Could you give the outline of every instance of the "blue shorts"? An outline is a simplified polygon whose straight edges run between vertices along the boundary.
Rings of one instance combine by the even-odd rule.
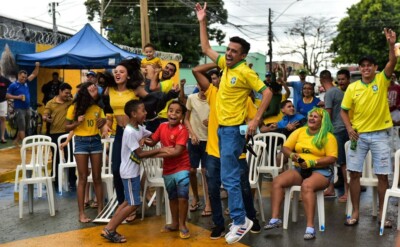
[[[137,206],[141,205],[140,190],[140,176],[137,176],[137,177],[125,179],[122,179],[124,190],[125,199],[130,206]]]
[[[76,136],[74,137],[75,141],[75,145],[74,154],[93,154],[102,153],[103,151],[103,146],[101,142],[101,138],[100,135],[95,135],[93,136]]]
[[[330,181],[332,181],[333,175],[332,169],[330,168],[323,168],[315,169],[316,168],[312,169],[312,172],[318,173],[322,175]],[[302,168],[298,167],[293,168],[298,172],[300,173]]]
[[[170,200],[173,200],[178,198],[189,199],[189,171],[185,170],[184,171],[180,171],[176,173],[168,175],[163,175],[165,186]]]
[[[363,133],[359,133],[359,138],[357,142],[357,146],[356,150],[351,150],[349,145],[347,156],[347,170],[362,173],[364,161],[368,151],[371,151],[372,157],[372,162],[375,174],[384,175],[392,174],[391,154],[390,139],[391,141],[390,133],[389,129],[385,130]]]
[[[338,158],[336,163],[340,166],[345,165],[346,163],[346,156],[345,147],[344,147],[346,142],[349,141],[349,137],[346,129],[337,133],[334,133],[335,138],[336,137],[338,148]]]
[[[206,168],[207,155],[206,150],[207,141],[200,141],[198,145],[194,145],[191,143],[191,139],[188,139],[188,149],[190,160],[191,168],[198,168],[200,164],[200,160],[201,162],[201,166],[202,168]]]

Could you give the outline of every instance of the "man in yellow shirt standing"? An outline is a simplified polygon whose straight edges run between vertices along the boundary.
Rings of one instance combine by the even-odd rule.
[[[239,37],[232,37],[226,51],[225,56],[221,56],[210,47],[207,31],[206,8],[206,2],[203,8],[199,3],[195,6],[200,26],[200,36],[202,51],[206,55],[220,67],[223,72],[217,96],[216,106],[219,126],[218,131],[221,166],[221,179],[224,187],[228,192],[228,204],[233,224],[225,237],[228,244],[236,243],[253,227],[253,222],[247,218],[242,196],[240,175],[241,165],[239,158],[242,152],[246,142],[245,137],[240,134],[239,126],[243,124],[247,115],[247,109],[246,105],[247,97],[252,89],[262,94],[262,101],[255,117],[248,124],[247,135],[254,135],[262,118],[262,114],[265,110],[271,99],[272,93],[258,77],[256,73],[246,65],[245,59],[250,49],[250,43]]]
[[[390,85],[390,79],[397,61],[394,50],[394,44],[396,41],[396,33],[390,29],[385,28],[384,31],[389,47],[389,60],[384,69],[381,73],[375,74],[378,67],[373,57],[369,56],[363,56],[359,61],[359,67],[362,77],[361,79],[349,85],[344,96],[341,107],[341,116],[349,135],[350,140],[357,142],[356,147],[352,146],[348,151],[347,169],[350,173],[350,194],[353,205],[353,211],[351,217],[345,221],[345,226],[353,226],[357,224],[359,219],[360,185],[360,179],[363,168],[363,163],[367,153],[371,150],[374,172],[378,178],[379,210],[379,215],[382,216],[383,204],[386,190],[389,186],[388,181],[388,176],[392,171],[391,156],[389,142],[390,138],[389,133],[389,129],[393,126],[389,109],[387,97],[387,92]],[[354,114],[350,122],[348,110],[353,110]],[[391,227],[391,221],[386,221],[384,227]]]

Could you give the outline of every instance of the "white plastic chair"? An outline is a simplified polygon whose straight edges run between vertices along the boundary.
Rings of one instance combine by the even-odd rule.
[[[283,220],[283,229],[287,229],[288,225],[290,206],[290,205],[293,196],[292,211],[292,222],[297,222],[298,210],[299,195],[301,191],[301,186],[299,186],[295,185],[285,189],[284,215]],[[316,195],[319,224],[319,231],[325,231],[325,218],[324,195],[324,190],[318,190],[320,191],[316,191]],[[289,162],[292,166],[292,162],[289,158]]]
[[[156,197],[157,201],[156,208],[156,214],[161,216],[161,208],[162,198],[161,193],[164,197],[166,217],[166,224],[172,223],[172,218],[170,210],[168,195],[164,184],[164,180],[162,176],[162,168],[163,158],[150,158],[148,159],[143,159],[141,165],[144,169],[146,173],[146,178],[143,191],[143,195],[145,195],[149,187],[155,187],[157,192],[157,196]],[[143,196],[142,209],[142,220],[144,219],[146,202],[146,196]]]
[[[54,153],[58,152],[56,144],[49,142],[33,142],[35,143],[25,144],[21,149],[21,157],[22,177],[19,183],[19,217],[22,218],[23,216],[23,205],[24,185],[35,184],[39,185],[43,183],[46,185],[48,202],[49,206],[50,215],[53,216],[55,215],[55,203],[53,185],[53,181],[55,178],[55,173],[51,176],[48,168],[48,164],[50,160],[51,152],[51,148],[55,149]],[[55,166],[55,155],[53,155],[52,169],[54,170]],[[30,153],[32,158],[28,161],[28,153]],[[31,173],[31,176],[27,176],[27,172]],[[29,166],[29,169],[26,168]]]
[[[105,139],[100,139],[103,144],[102,162],[102,166],[101,175],[102,183],[105,183],[106,185],[107,196],[109,200],[112,198],[113,194],[114,187],[113,180],[112,167],[111,169],[112,159],[112,153],[114,138],[109,138]],[[87,178],[87,182],[92,183],[93,183],[93,181],[92,172]],[[108,148],[108,153],[107,150],[107,146]]]
[[[399,149],[400,149],[400,135],[399,137],[400,126],[393,126],[390,131],[391,137],[390,145],[392,149],[393,153],[397,152],[395,151]]]
[[[376,176],[373,172],[372,166],[373,166],[372,162],[372,158],[371,151],[369,151],[366,156],[363,166],[362,176],[360,179],[360,184],[361,186],[372,187],[373,192],[372,194],[373,198],[372,205],[372,214],[373,216],[377,216],[377,211],[378,189],[377,191],[378,184],[378,180]],[[350,187],[349,187],[347,204],[346,205],[346,214],[347,218],[351,218],[353,207],[350,194]],[[348,150],[351,142],[349,141],[345,143],[345,146],[346,158],[348,154]],[[347,172],[347,176],[348,180],[346,181],[350,182],[350,177],[349,172]]]
[[[398,186],[399,180],[400,153],[400,149],[396,151],[395,156],[395,163],[393,181],[392,186],[391,188],[386,190],[383,207],[383,210],[381,219],[380,232],[380,236],[382,236],[383,235],[384,227],[389,199],[389,197],[396,197],[400,199],[400,187]],[[398,215],[397,230],[399,230],[400,228],[400,208],[398,205]]]
[[[39,142],[51,142],[51,137],[44,135],[31,135],[33,136],[28,136],[23,139],[20,152],[22,158],[22,148],[28,144]],[[22,172],[22,164],[16,166],[15,179],[14,191],[17,192],[18,190],[18,184],[19,174],[21,170]],[[33,157],[31,157],[31,162],[25,164],[25,169],[29,170],[33,170],[34,166],[31,164],[33,161]],[[38,184],[38,196],[41,197],[42,195],[42,191],[41,184]],[[41,168],[36,166],[37,170],[38,169],[37,173],[40,169]]]
[[[267,146],[266,152],[263,153],[264,157],[263,162],[259,168],[259,173],[271,174],[273,178],[279,175],[283,168],[284,155],[282,155],[278,164],[276,158],[279,151],[279,142],[283,144],[286,140],[286,136],[284,134],[271,132],[266,133],[260,133],[254,136],[254,141],[263,141]]]
[[[68,174],[68,170],[65,170],[65,169],[77,167],[77,166],[74,154],[73,156],[73,151],[70,145],[67,145],[66,150],[67,148],[67,159],[65,159],[64,150],[60,150],[60,157],[59,161],[60,161],[58,168],[58,185],[59,193],[62,194],[62,190],[68,191],[69,190],[68,185],[68,178],[67,180]],[[61,143],[62,143],[67,139],[68,135],[69,134],[64,134],[59,137],[57,141],[57,146],[60,147]]]
[[[257,157],[256,157],[249,152],[247,152],[247,160],[249,168],[249,182],[252,189],[256,189],[258,200],[259,205],[259,209],[262,219],[263,222],[265,222],[264,210],[261,192],[259,180],[259,169],[258,169],[262,163],[264,158],[264,154],[266,150],[266,143],[261,141],[255,141],[253,147],[254,152],[256,153]]]

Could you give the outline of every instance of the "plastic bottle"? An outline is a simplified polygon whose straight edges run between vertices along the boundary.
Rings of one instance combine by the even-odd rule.
[[[356,150],[357,148],[357,140],[351,140],[350,150],[351,149],[352,150]],[[356,134],[357,132],[357,130],[355,129]]]

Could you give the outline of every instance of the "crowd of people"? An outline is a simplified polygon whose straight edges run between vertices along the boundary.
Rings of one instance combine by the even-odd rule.
[[[394,53],[395,33],[389,29],[384,30],[389,48],[389,61],[382,72],[377,73],[377,63],[372,56],[364,56],[358,61],[362,79],[351,84],[349,70],[339,70],[336,76],[338,85],[334,85],[332,74],[327,70],[322,71],[319,76],[326,93],[323,102],[314,93],[314,85],[306,81],[306,70],[299,71],[300,81],[286,83],[286,66],[277,66],[266,75],[266,81],[261,81],[255,71],[248,66],[245,60],[251,45],[241,37],[232,37],[223,56],[211,48],[208,38],[207,27],[206,5],[195,4],[200,30],[201,51],[211,59],[212,63],[200,65],[192,69],[199,90],[185,98],[182,80],[180,85],[172,79],[178,69],[174,63],[167,63],[163,69],[160,59],[155,56],[155,45],[149,44],[144,47],[145,58],[141,60],[135,58],[121,61],[111,73],[87,72],[87,82],[80,84],[76,95],[71,95],[72,86],[60,81],[58,73],[54,71],[52,80],[43,86],[45,108],[43,118],[47,125],[47,133],[56,145],[58,137],[69,133],[69,139],[59,148],[63,148],[74,135],[74,154],[77,165],[77,178],[73,167],[68,174],[69,187],[77,189],[78,214],[80,223],[92,222],[85,213],[87,178],[92,173],[98,213],[102,211],[104,202],[101,175],[103,145],[101,139],[113,135],[112,170],[118,206],[112,218],[102,231],[101,236],[113,242],[122,243],[128,240],[116,230],[123,221],[132,222],[136,217],[136,210],[142,204],[141,187],[146,175],[140,176],[140,166],[143,158],[163,158],[163,176],[170,203],[172,223],[162,227],[161,232],[178,232],[181,239],[190,238],[190,231],[186,224],[187,210],[196,211],[202,206],[197,187],[197,172],[200,165],[205,189],[205,198],[202,216],[211,216],[214,226],[209,237],[216,240],[224,236],[228,245],[237,242],[249,232],[259,233],[261,229],[254,206],[248,175],[249,170],[244,149],[250,137],[259,132],[278,132],[286,135],[287,141],[281,144],[281,151],[287,161],[293,162],[294,168],[286,167],[282,173],[273,179],[271,195],[271,217],[263,229],[270,230],[281,226],[280,209],[285,188],[300,184],[307,224],[303,239],[308,240],[316,238],[314,226],[315,196],[316,191],[325,190],[325,195],[335,194],[333,180],[333,164],[338,164],[345,185],[344,194],[337,199],[345,203],[350,195],[353,205],[352,216],[344,222],[345,226],[354,226],[359,222],[360,180],[363,162],[368,151],[372,152],[374,171],[378,178],[379,210],[381,214],[385,192],[389,185],[388,176],[392,171],[389,141],[389,128],[400,123],[400,87],[394,83],[396,78],[393,72],[397,60]],[[40,63],[36,63],[34,71],[28,76],[26,71],[20,71],[16,82],[11,83],[0,76],[0,121],[3,126],[7,110],[3,103],[8,99],[12,99],[18,115],[18,134],[14,144],[19,144],[26,135],[25,131],[29,118],[30,96],[27,81],[31,81],[38,75]],[[221,186],[228,192],[228,213],[232,223],[227,234],[221,201]],[[345,151],[344,144],[349,140],[357,142],[357,148]],[[290,92],[288,86],[293,87],[294,101],[288,100]],[[246,135],[240,132],[241,125],[247,125]],[[189,187],[192,188],[193,197],[189,204]],[[1,142],[5,142],[4,131],[2,127],[1,132]],[[385,227],[391,227],[391,221],[385,221]],[[63,185],[58,184],[56,171],[56,188]],[[347,182],[347,171],[352,179]],[[156,148],[144,149],[145,145]],[[255,96],[260,101],[255,105]],[[142,195],[148,199],[152,195]],[[58,153],[57,162],[61,159]]]

